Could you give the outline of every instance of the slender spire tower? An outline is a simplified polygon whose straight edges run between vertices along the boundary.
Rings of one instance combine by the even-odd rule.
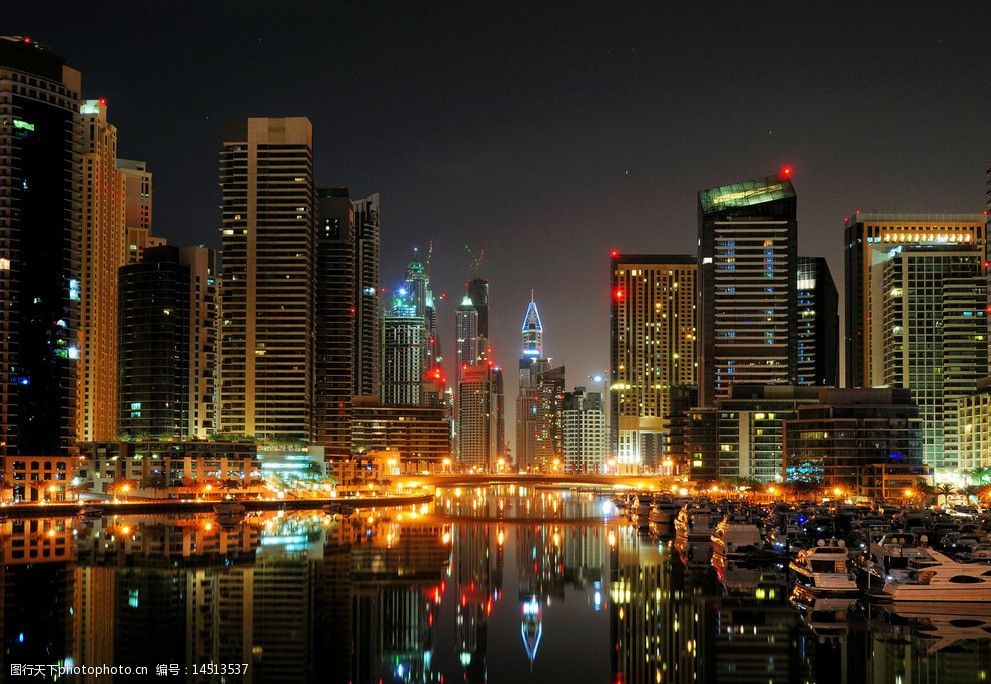
[[[522,348],[523,360],[527,359],[538,358],[542,357],[542,326],[536,304],[534,300],[534,291],[531,289],[531,298],[524,319],[521,332],[522,334]]]
[[[519,361],[519,390],[516,406],[516,444],[515,459],[517,468],[528,468],[534,465],[534,459],[536,451],[537,422],[537,381],[540,373],[550,368],[550,360],[543,357],[543,329],[532,289],[531,296],[523,321],[521,330],[522,346],[522,355]]]

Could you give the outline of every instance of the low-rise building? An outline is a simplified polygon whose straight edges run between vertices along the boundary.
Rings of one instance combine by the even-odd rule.
[[[61,501],[74,498],[79,484],[78,478],[81,459],[73,456],[11,456],[0,460],[0,479],[4,483],[0,487],[0,500],[21,501]]]
[[[351,435],[352,457],[378,451],[390,451],[398,453],[402,473],[440,472],[443,459],[451,457],[450,423],[443,408],[412,406],[384,406],[376,400],[364,397],[355,397],[351,411]]]

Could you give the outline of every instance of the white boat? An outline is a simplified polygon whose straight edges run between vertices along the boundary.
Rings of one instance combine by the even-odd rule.
[[[850,567],[848,548],[842,540],[831,539],[827,542],[821,539],[816,546],[799,552],[795,559],[790,562],[789,568],[793,571],[797,585],[814,594],[832,594],[836,595],[856,594],[858,590],[856,578]]]
[[[869,596],[881,600],[901,601],[974,602],[991,601],[991,567],[984,563],[969,563],[956,561],[932,549],[925,549],[926,558],[914,558],[909,561],[907,578],[888,580],[881,591]]]
[[[713,544],[713,554],[723,556],[727,558],[737,558],[744,557],[762,548],[763,544],[762,536],[758,527],[745,518],[740,518],[727,514],[718,524],[710,537]]]
[[[676,535],[690,541],[710,541],[710,537],[721,516],[715,508],[707,504],[692,503],[683,507],[675,519],[675,525]]]
[[[925,546],[927,539],[925,535],[919,536],[905,532],[885,534],[870,545],[866,554],[853,563],[859,584],[865,591],[881,591],[885,583],[893,579],[907,579],[909,562],[913,559],[928,559]]]

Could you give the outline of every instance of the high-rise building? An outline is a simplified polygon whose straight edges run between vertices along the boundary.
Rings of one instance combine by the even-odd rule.
[[[978,380],[988,374],[988,353],[987,278],[983,264],[983,249],[958,244],[914,246],[900,245],[871,267],[872,295],[878,300],[872,312],[871,327],[872,352],[879,356],[871,361],[871,385],[875,387],[899,387],[911,389],[923,420],[924,458],[933,467],[957,468],[957,400],[975,392]]]
[[[489,348],[489,280],[480,277],[476,277],[466,283],[466,292],[477,312],[478,318],[478,353],[480,359],[489,359]]]
[[[797,270],[797,200],[787,167],[781,174],[728,185],[699,192],[699,282],[698,379],[700,404],[710,407],[716,399],[727,397],[733,384],[797,384],[797,292],[794,281]]]
[[[127,261],[125,214],[124,176],[116,168],[117,128],[108,121],[106,100],[86,100],[81,105],[82,141],[82,223],[80,291],[79,374],[77,388],[77,436],[82,441],[100,441],[114,438],[117,434],[118,344],[118,271]]]
[[[563,457],[565,473],[600,473],[605,463],[608,446],[608,438],[605,425],[605,414],[601,394],[597,392],[587,392],[584,387],[576,387],[574,391],[565,394],[563,405]]]
[[[222,193],[222,241],[223,245],[220,416],[220,431],[245,434],[267,439],[292,440],[310,439],[313,367],[315,222],[311,123],[305,117],[288,118],[252,118],[228,123],[220,155],[220,182]]]
[[[142,435],[180,439],[204,439],[216,431],[216,392],[218,311],[219,299],[214,251],[205,247],[147,247],[140,262],[122,267],[120,271],[120,312],[118,425],[120,433],[134,437]]]
[[[457,396],[457,459],[462,466],[480,468],[487,470],[495,465],[495,458],[498,451],[495,407],[493,405],[492,368],[487,364],[464,365],[460,370],[460,379]]]
[[[317,189],[316,196],[317,208],[315,334],[313,439],[315,443],[325,447],[327,455],[339,457],[350,454],[349,414],[355,385],[356,291],[356,260],[355,215],[347,188]]]
[[[538,374],[550,368],[550,360],[543,357],[543,348],[542,325],[532,291],[531,299],[527,307],[521,330],[522,342],[522,355],[519,361],[519,386],[516,407],[516,443],[515,462],[520,469],[527,469],[534,466],[537,430],[536,423],[536,412],[538,400],[536,390]]]
[[[49,49],[22,36],[0,36],[0,207],[0,292],[4,292],[0,313],[0,455],[70,453],[75,444],[80,284],[81,176],[80,75]]]
[[[958,468],[963,471],[969,471],[991,467],[991,376],[978,381],[976,391],[957,400],[956,404],[957,420]]]
[[[796,284],[798,302],[798,327],[797,344],[798,384],[836,387],[838,383],[839,359],[839,336],[838,293],[825,258],[819,257],[799,257]]]
[[[456,384],[460,384],[464,368],[478,363],[480,351],[479,347],[478,312],[470,298],[466,293],[456,311]]]
[[[426,338],[426,323],[423,316],[417,314],[417,304],[406,288],[402,287],[395,292],[391,308],[383,316],[383,354],[381,387],[383,404],[419,406],[423,400],[424,360],[424,345]]]
[[[128,263],[138,263],[145,248],[166,245],[166,238],[152,235],[152,173],[148,171],[146,162],[123,159],[116,159],[117,169],[123,174],[125,194],[125,220]]]
[[[354,201],[355,231],[355,259],[356,269],[355,282],[357,289],[355,296],[355,380],[354,395],[379,396],[381,371],[381,329],[379,319],[379,260],[380,240],[379,197],[377,193],[365,198]]]
[[[508,445],[506,441],[505,426],[505,402],[504,375],[501,367],[493,366],[491,372],[491,404],[494,413],[495,451],[496,456],[503,459],[506,455]]]
[[[697,265],[694,257],[686,255],[628,255],[613,252],[612,257],[611,353],[611,449],[621,470],[635,470],[641,466],[653,467],[662,462],[669,449],[672,414],[671,391],[673,387],[694,385],[696,381],[696,333],[695,322]]]
[[[876,320],[885,295],[881,292],[872,290],[871,270],[874,265],[885,260],[891,251],[904,247],[962,245],[975,249],[983,254],[986,249],[985,217],[980,214],[892,214],[857,213],[845,219],[845,370],[846,388],[876,386],[882,358],[878,354],[876,335],[880,325]]]
[[[535,389],[534,436],[534,449],[532,461],[528,466],[542,472],[547,472],[561,466],[563,455],[563,412],[565,389],[565,367],[561,366],[543,371],[537,375]]]

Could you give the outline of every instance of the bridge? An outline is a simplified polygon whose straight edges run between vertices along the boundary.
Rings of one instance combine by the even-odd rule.
[[[427,475],[397,475],[390,478],[394,486],[403,486],[430,485],[438,487],[481,487],[493,485],[511,485],[570,488],[574,487],[619,488],[670,490],[672,486],[685,487],[685,483],[672,476],[648,475],[555,474],[530,474],[508,473],[481,474],[443,473]]]

